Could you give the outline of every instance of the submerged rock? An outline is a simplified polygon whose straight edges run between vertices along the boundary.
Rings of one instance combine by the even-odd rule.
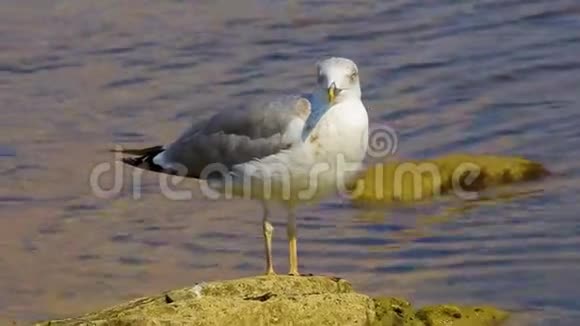
[[[398,202],[409,203],[422,201],[442,195],[454,193],[459,195],[474,192],[479,192],[495,186],[507,185],[512,183],[538,180],[551,173],[540,163],[517,157],[486,155],[452,154],[432,159],[417,161],[395,161],[376,164],[367,169],[360,177],[354,190],[352,196],[353,203],[359,205],[386,205]]]
[[[203,283],[190,287],[166,292],[159,295],[137,299],[79,317],[37,323],[44,326],[100,325],[209,325],[253,325],[333,325],[404,326],[411,325],[448,326],[467,325],[474,326],[483,325],[488,326],[499,325],[509,316],[506,312],[490,307],[467,307],[451,305],[432,306],[415,311],[409,302],[396,298],[374,298],[354,292],[350,283],[340,278],[317,276],[257,276],[243,279]]]

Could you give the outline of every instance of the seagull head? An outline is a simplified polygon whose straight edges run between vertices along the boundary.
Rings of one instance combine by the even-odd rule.
[[[318,86],[326,95],[329,104],[332,105],[351,99],[356,99],[360,100],[361,96],[361,89],[359,79],[358,69],[355,63],[351,59],[337,57],[333,57],[321,61],[317,64],[318,76]]]

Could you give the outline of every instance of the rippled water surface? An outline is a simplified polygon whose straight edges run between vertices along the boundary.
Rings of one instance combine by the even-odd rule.
[[[104,200],[95,196],[88,185],[91,170],[115,160],[106,150],[115,144],[138,146],[168,142],[193,120],[248,101],[309,89],[314,83],[314,63],[325,55],[352,57],[360,66],[364,96],[373,124],[388,123],[400,136],[397,158],[422,158],[457,152],[521,155],[545,163],[557,176],[521,188],[539,190],[534,195],[469,203],[453,200],[366,213],[336,199],[299,210],[299,246],[302,272],[340,274],[366,293],[406,296],[420,304],[441,302],[492,303],[518,312],[517,323],[529,325],[573,325],[580,316],[580,71],[580,3],[573,1],[482,0],[478,1],[295,1],[290,4],[271,1],[96,1],[2,1],[0,15],[0,322],[33,320],[81,313],[134,297],[201,281],[262,273],[263,261],[259,205],[245,201],[208,201],[196,192],[191,200],[174,202],[161,195],[156,174],[143,173],[140,200],[132,197],[131,169],[125,169],[123,192]],[[276,211],[275,262],[279,271],[287,270],[283,211]]]

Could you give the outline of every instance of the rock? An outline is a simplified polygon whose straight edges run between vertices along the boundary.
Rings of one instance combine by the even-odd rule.
[[[374,298],[375,310],[375,318],[371,325],[374,326],[389,326],[393,325],[424,326],[423,322],[417,317],[410,303],[405,300],[397,298]]]
[[[416,314],[425,324],[426,326],[447,325],[462,326],[481,325],[492,326],[497,325],[508,317],[506,312],[500,310],[489,306],[480,307],[464,306],[463,307],[451,305],[440,305],[436,306],[426,307],[419,310]]]
[[[491,307],[461,307],[448,305],[428,307],[415,312],[409,302],[396,298],[373,298],[353,291],[351,284],[340,278],[317,276],[257,276],[243,279],[203,283],[190,287],[166,292],[156,296],[141,298],[109,308],[74,318],[41,322],[36,325],[51,326],[60,326],[85,325],[89,326],[162,325],[221,325],[340,325],[397,326],[418,325],[468,325],[472,326],[485,325],[498,325],[507,318],[507,313]]]
[[[551,173],[540,163],[517,157],[485,155],[452,154],[433,159],[418,161],[395,161],[376,164],[367,169],[359,178],[351,196],[354,204],[359,206],[378,205],[386,205],[397,202],[412,203],[451,193],[462,194],[469,192],[479,192],[492,187],[527,181],[539,180]]]

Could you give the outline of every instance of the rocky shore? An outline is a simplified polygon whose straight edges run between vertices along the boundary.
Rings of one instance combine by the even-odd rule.
[[[404,326],[408,325],[421,326],[488,326],[501,325],[508,317],[508,312],[489,306],[469,306],[446,304],[416,308],[404,299],[392,297],[371,297],[354,291],[350,283],[341,278],[322,276],[257,276],[239,279],[196,284],[189,287],[165,292],[158,295],[137,299],[78,317],[41,322],[36,324],[44,326],[103,325],[190,325],[194,326],[255,325],[333,325]]]

